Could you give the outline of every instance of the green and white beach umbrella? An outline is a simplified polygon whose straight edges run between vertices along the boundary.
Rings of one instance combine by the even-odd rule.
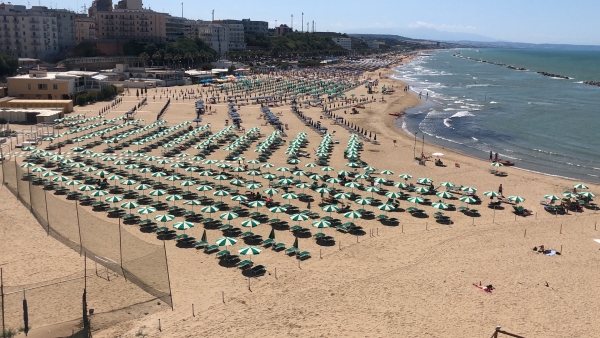
[[[558,196],[550,194],[551,195],[545,195],[544,197],[545,199],[553,201],[559,200],[562,199]]]
[[[90,185],[83,185],[79,187],[78,190],[83,191],[91,191],[96,190],[95,187],[96,186]]]
[[[122,201],[124,197],[115,195],[116,196],[111,196],[105,199],[106,202],[111,203],[117,203]]]
[[[367,198],[358,198],[360,199],[356,199],[354,202],[360,205],[370,205],[372,201],[371,199]]]
[[[498,162],[495,162],[491,163],[491,166],[497,167],[501,167],[504,166],[502,163]]]
[[[322,194],[328,193],[332,190],[329,188],[324,187],[320,187],[315,189],[316,192]]]
[[[393,171],[389,170],[383,170],[379,173],[386,175],[393,175],[394,173]]]
[[[576,184],[574,184],[573,187],[577,189],[589,189],[589,187],[587,185],[580,183]]]
[[[468,196],[467,196],[460,197],[460,201],[465,203],[470,204],[476,203],[476,200],[472,197]]]
[[[251,246],[247,246],[249,247],[244,247],[238,250],[238,252],[242,255],[246,256],[250,256],[257,255],[261,253],[261,249],[257,247]]]
[[[257,183],[250,183],[246,185],[246,189],[247,188],[252,190],[259,189],[263,186],[261,184]]]
[[[590,192],[583,192],[579,193],[579,196],[587,198],[587,199],[595,197],[596,195]]]
[[[231,197],[231,200],[241,202],[247,201],[249,199],[246,196],[242,195],[236,195]]]
[[[133,189],[138,190],[142,191],[147,190],[152,188],[152,186],[148,184],[142,184],[138,185]]]
[[[453,194],[450,193],[445,191],[440,191],[442,192],[437,192],[436,195],[437,196],[444,199],[448,199],[453,197]]]
[[[103,196],[108,195],[108,191],[102,190],[95,190],[89,195],[95,197],[99,197]]]
[[[58,174],[57,172],[53,171],[47,171],[41,174],[42,177],[50,177],[57,176]]]
[[[269,163],[265,163],[261,165],[261,167],[266,168],[273,168],[274,166],[273,164]]]
[[[252,228],[257,226],[260,225],[260,222],[256,220],[252,219],[247,219],[249,220],[242,221],[241,224],[242,227],[248,227]]]
[[[334,171],[335,169],[331,167],[325,166],[327,167],[322,167],[321,170],[327,172]]]
[[[509,196],[508,199],[510,201],[517,203],[517,204],[525,201],[526,199],[520,196]]]
[[[311,224],[314,227],[322,229],[323,228],[329,228],[331,225],[330,221],[322,220],[323,219],[316,221]]]
[[[287,199],[297,199],[298,197],[299,196],[293,193],[287,193],[282,195],[282,198]]]
[[[485,193],[484,191],[484,196],[491,197],[498,197],[501,195],[498,192],[494,191],[486,191]]]
[[[348,199],[352,196],[351,195],[350,193],[339,193],[334,195],[334,197],[337,199]]]
[[[125,180],[121,182],[121,185],[127,185],[129,186],[137,184],[137,181],[135,180]]]
[[[284,172],[288,172],[291,170],[287,167],[280,167],[276,169],[278,170],[276,171]]]
[[[240,216],[236,213],[232,212],[227,212],[220,215],[220,218],[224,220],[232,220],[237,218]]]
[[[248,205],[251,207],[256,207],[258,210],[258,207],[261,207],[266,205],[266,202],[264,201],[253,201],[248,203]]]
[[[246,174],[249,176],[258,176],[262,173],[258,170],[256,170],[252,169],[254,170],[249,170]]]
[[[291,220],[299,222],[308,220],[310,218],[306,215],[301,213],[296,213],[298,214],[294,214],[290,215],[290,218]]]
[[[139,207],[139,203],[130,201],[128,202],[124,202],[126,203],[121,204],[121,208],[126,209],[130,209],[128,210]]]
[[[317,166],[315,163],[308,163],[304,165],[306,166],[304,167],[313,168]]]
[[[564,196],[568,198],[578,198],[579,196],[579,194],[570,192],[567,191],[567,192],[562,193],[562,196]]]
[[[344,214],[344,217],[351,219],[358,219],[362,217],[362,214],[356,211],[351,211]]]
[[[154,219],[155,221],[165,223],[171,221],[175,219],[175,216],[168,214],[162,214],[154,217]]]
[[[389,204],[383,204],[379,206],[378,205],[378,210],[379,209],[383,211],[387,211],[386,212],[395,210],[395,207],[393,205]]]
[[[423,198],[419,196],[415,196],[417,197],[412,197],[407,199],[408,202],[416,204],[419,204],[424,202],[424,198]]]
[[[138,209],[138,213],[142,215],[148,215],[153,213],[157,211],[157,209],[153,207],[149,206],[146,206]]]
[[[387,192],[385,195],[386,197],[394,199],[399,198],[400,198],[404,195],[403,194],[396,192]]]
[[[416,187],[414,190],[414,192],[416,192],[420,194],[425,194],[429,192],[429,189],[424,187]]]
[[[270,211],[274,213],[278,213],[285,212],[288,210],[286,208],[280,207],[271,207],[273,208],[269,208],[269,212]]]
[[[336,184],[340,182],[341,182],[341,180],[337,178],[333,177],[326,180],[327,183]]]
[[[36,173],[42,173],[47,171],[47,169],[43,167],[36,167],[32,169],[31,172]]]
[[[340,208],[335,205],[326,205],[322,207],[322,210],[331,214],[333,212],[337,212],[339,209]]]
[[[461,191],[463,191],[467,193],[473,194],[477,192],[477,189],[473,187],[467,186],[463,186],[462,188],[461,186]]]
[[[167,193],[167,191],[162,189],[158,189],[150,191],[149,195],[152,196],[157,196],[155,197],[166,195]]]
[[[58,176],[52,179],[53,182],[60,182],[62,185],[62,182],[65,182],[69,180],[67,177],[63,176]]]
[[[318,174],[315,174],[311,175],[308,177],[315,181],[320,180],[324,177],[323,176]]]
[[[218,238],[215,243],[219,246],[229,246],[234,245],[238,242],[237,241],[235,238],[227,237],[221,237],[223,238]]]
[[[158,178],[162,177],[167,176],[167,174],[163,172],[156,172],[154,173],[150,176],[155,177],[160,177]]]
[[[177,229],[178,230],[183,230],[184,232],[189,229],[194,227],[194,223],[186,221],[180,221],[182,222],[177,222],[173,224],[173,228]]]
[[[170,195],[165,198],[165,200],[170,202],[171,200],[173,203],[173,205],[175,205],[175,201],[178,201],[183,199],[183,196],[174,194],[176,195]]]
[[[417,183],[422,184],[429,184],[433,182],[434,181],[430,178],[419,178],[417,181]]]
[[[208,170],[204,170],[199,173],[199,176],[204,177],[213,176],[213,175],[212,171]]]
[[[444,187],[448,189],[453,188],[454,186],[454,184],[450,182],[440,182],[440,184],[439,185]]]
[[[432,203],[431,206],[436,209],[439,209],[444,210],[448,209],[448,205],[446,203],[436,202],[434,203]]]
[[[264,193],[269,195],[272,196],[278,194],[279,194],[279,190],[277,189],[272,188],[268,188],[268,189],[263,190]]]
[[[207,212],[212,214],[212,213],[220,211],[220,209],[216,207],[211,205],[212,206],[208,206],[201,208],[202,212],[207,213]]]

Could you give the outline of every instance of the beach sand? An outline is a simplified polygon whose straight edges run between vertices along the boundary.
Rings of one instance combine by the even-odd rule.
[[[472,218],[456,211],[444,212],[454,220],[452,225],[438,224],[433,217],[434,209],[424,205],[428,218],[417,218],[404,211],[389,214],[400,219],[399,226],[386,226],[375,220],[353,220],[365,230],[365,236],[354,236],[323,228],[324,233],[336,237],[334,246],[320,246],[311,238],[299,238],[299,248],[311,252],[312,258],[302,262],[266,248],[252,260],[267,267],[267,275],[250,279],[251,288],[239,269],[221,266],[215,257],[196,250],[179,248],[171,241],[166,243],[175,311],[166,310],[124,321],[95,333],[95,337],[135,337],[145,333],[150,337],[246,336],[305,337],[422,337],[491,336],[496,326],[522,336],[571,337],[594,336],[600,325],[593,317],[600,306],[594,291],[600,284],[594,274],[600,247],[593,239],[600,237],[595,228],[597,214],[591,210],[557,217],[546,212],[538,202],[547,194],[559,194],[576,182],[505,167],[509,175],[502,178],[491,175],[489,162],[428,144],[424,145],[424,154],[442,152],[447,167],[436,167],[429,161],[424,167],[413,160],[414,153],[419,154],[423,145],[394,125],[395,117],[390,115],[420,103],[414,94],[401,91],[402,82],[382,78],[378,90],[384,85],[396,88],[395,94],[385,96],[386,103],[371,103],[354,115],[333,112],[376,134],[379,145],[366,143],[360,158],[379,170],[388,169],[396,173],[386,178],[399,182],[398,174],[409,173],[413,178],[430,177],[437,183],[444,181],[476,187],[479,195],[502,184],[505,196],[518,195],[527,199],[522,205],[534,213],[528,217],[515,216],[510,205],[495,211],[478,204],[481,216]],[[48,247],[66,251],[64,260],[50,259],[34,250],[26,251],[35,257],[41,268],[56,272],[56,278],[77,272],[82,261],[75,254],[49,238]],[[338,170],[347,169],[343,156],[349,137],[347,129],[321,118],[320,107],[301,111],[335,132],[330,166]],[[6,207],[19,215],[22,228],[15,230],[8,221],[0,227],[5,234],[12,233],[11,240],[26,248],[30,242],[20,236],[24,227],[39,234],[35,241],[43,241],[43,231],[21,205],[4,190],[3,198],[13,201]],[[307,132],[312,157],[321,137],[303,124],[288,106],[271,108],[288,127],[286,140],[290,141],[300,132]],[[195,118],[194,100],[173,101],[164,118],[172,125]],[[274,128],[261,125],[259,105],[242,106],[240,113],[246,129],[259,125],[263,134],[269,135]],[[149,103],[135,115],[151,123],[164,103],[158,99],[161,89],[148,91]],[[88,299],[100,304],[114,302],[128,303],[129,292],[89,292]],[[225,127],[226,103],[211,105],[218,113],[204,116],[203,123],[211,123],[213,132]],[[107,118],[120,116],[138,101],[133,90],[120,106],[108,113]],[[285,146],[275,152],[269,161],[277,167],[286,166]],[[151,235],[139,232],[136,227],[128,226],[125,230],[150,243],[162,243]],[[542,244],[563,253],[551,257],[536,253],[531,249]],[[291,246],[295,237],[288,231],[276,231],[276,239]],[[37,272],[34,267],[13,278],[12,283],[25,284],[28,275]],[[266,238],[271,229],[266,223],[252,230]],[[496,290],[490,295],[473,286],[493,284]],[[198,223],[188,234],[200,238],[204,227]],[[222,236],[219,230],[208,230],[209,243]],[[255,157],[256,141],[244,154],[247,160]],[[208,157],[222,160],[228,152],[220,149]],[[379,70],[366,76],[375,79],[391,70]],[[347,93],[367,95],[364,86]],[[94,112],[102,104],[76,109]],[[314,201],[311,210],[327,216]],[[402,210],[414,205],[403,200],[399,205]],[[11,263],[17,268],[28,263],[22,260]],[[383,213],[371,206],[364,207],[377,215]],[[230,250],[235,251],[244,245],[241,240]],[[304,209],[307,205],[296,200],[291,202]],[[597,185],[590,185],[590,192],[600,192]],[[235,219],[231,224],[238,225],[242,219]],[[457,206],[465,204],[453,199]],[[301,225],[311,227],[308,220]],[[277,195],[275,201],[285,202]],[[44,323],[57,322],[49,318]],[[379,100],[382,94],[373,94]]]

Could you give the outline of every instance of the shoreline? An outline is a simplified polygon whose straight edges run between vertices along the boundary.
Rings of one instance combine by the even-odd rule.
[[[513,166],[512,169],[517,169],[529,173],[541,175],[545,177],[550,177],[572,181],[579,181],[588,184],[595,185],[599,183],[587,179],[577,178],[555,174],[545,172],[537,170]],[[486,159],[456,148],[438,144],[425,139],[424,144],[433,147],[439,147],[442,149],[450,151],[463,156],[485,162],[487,162]],[[403,114],[395,119],[393,123],[395,128],[402,132],[403,136],[413,138],[413,132],[408,127]],[[408,58],[407,62],[401,62],[390,66],[391,73],[397,73],[394,68],[403,66],[410,62],[415,58],[420,56],[424,53],[430,53],[436,50],[421,51],[417,54]],[[428,101],[420,99],[418,99],[418,103],[414,105],[406,107],[403,112],[410,109],[418,109],[427,105]],[[398,82],[404,85],[408,85],[410,84],[389,74],[388,79]],[[409,91],[414,97],[418,98],[418,94],[413,91]],[[397,125],[398,120],[402,121],[402,126]],[[430,137],[436,137],[435,135],[425,134]],[[438,104],[432,97],[432,102]],[[418,130],[418,132],[423,133],[422,131]],[[421,142],[417,139],[417,143]]]

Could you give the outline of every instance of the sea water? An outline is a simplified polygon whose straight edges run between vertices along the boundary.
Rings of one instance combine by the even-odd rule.
[[[458,49],[432,52],[418,57],[408,64],[397,68],[394,77],[410,84],[412,91],[421,94],[426,104],[407,110],[404,117],[397,120],[397,125],[420,140],[424,134],[425,141],[459,150],[481,158],[489,159],[489,151],[498,152],[500,158],[515,162],[517,167],[554,175],[600,183],[600,87],[584,84],[583,81],[600,81],[600,51],[509,50],[503,49]],[[562,79],[540,75],[539,71],[570,77]],[[525,68],[527,71],[517,71],[506,67],[510,65]],[[502,66],[472,60],[481,59],[506,65]]]

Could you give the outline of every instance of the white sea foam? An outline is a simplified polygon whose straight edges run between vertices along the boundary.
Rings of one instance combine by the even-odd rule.
[[[496,104],[499,102],[493,101],[488,102],[491,104]]]
[[[474,115],[468,111],[461,111],[451,116],[450,118],[456,118],[465,117],[476,116]]]

